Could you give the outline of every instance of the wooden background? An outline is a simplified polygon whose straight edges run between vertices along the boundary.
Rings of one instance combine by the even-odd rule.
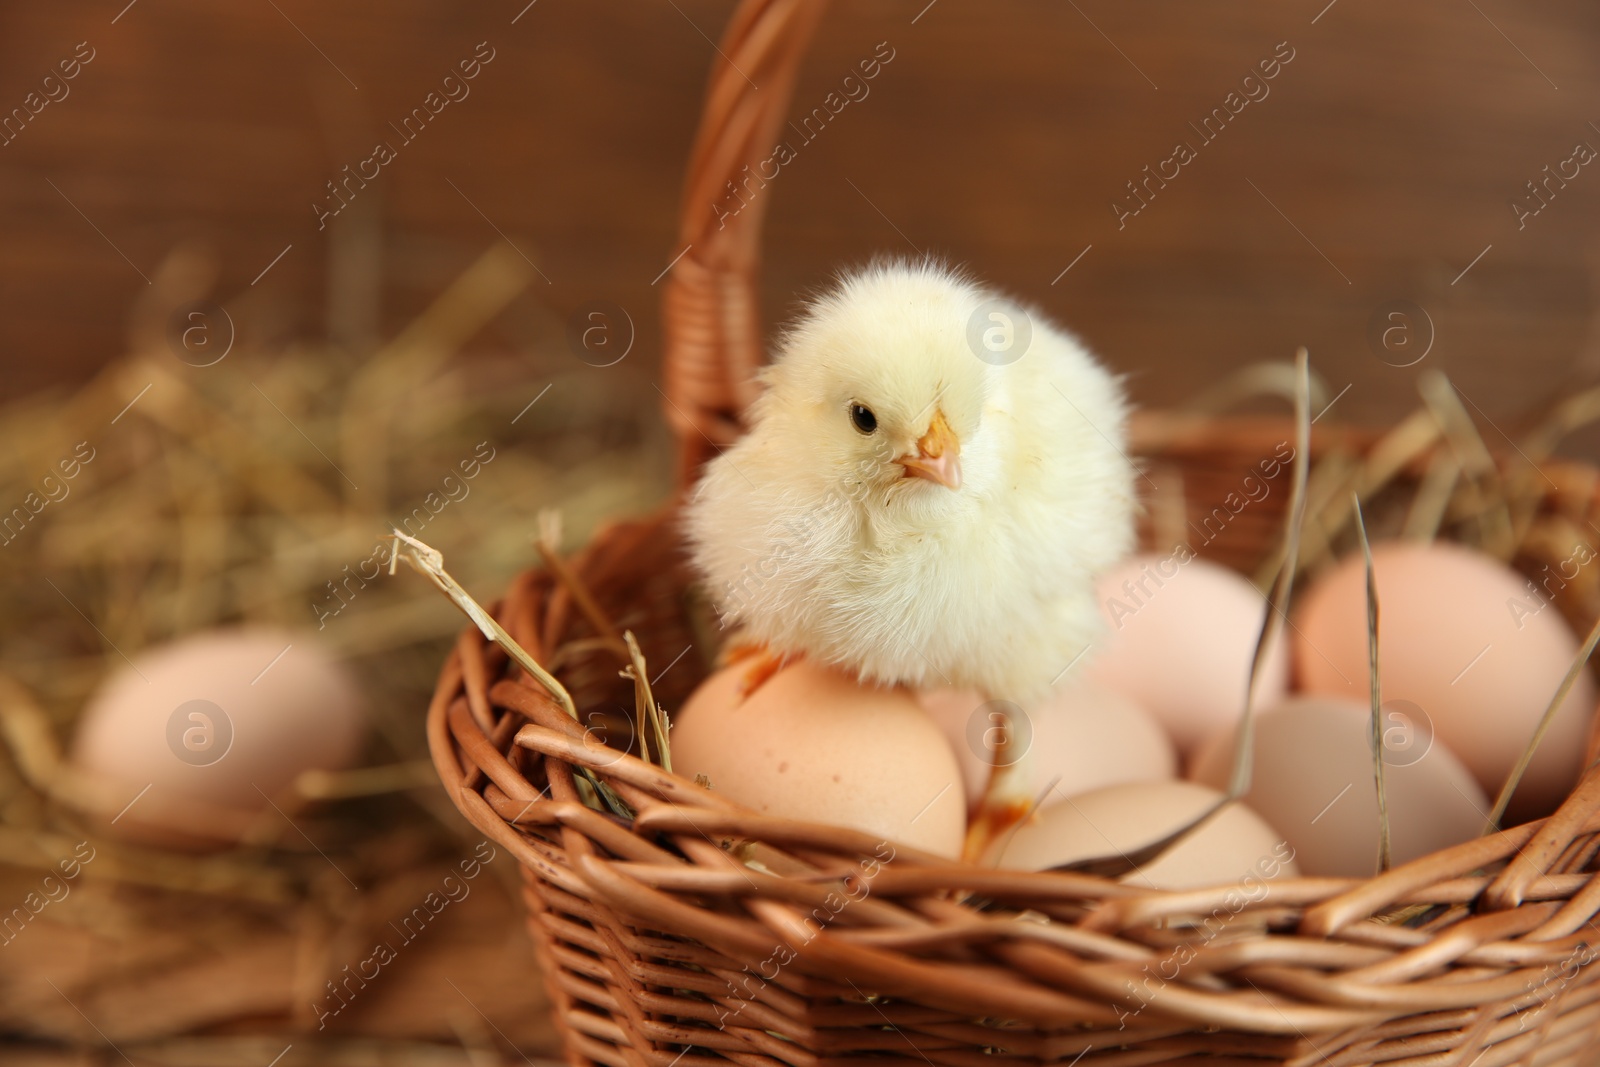
[[[1546,402],[1600,378],[1600,165],[1586,165],[1521,229],[1510,204],[1583,141],[1600,149],[1600,6],[1575,0],[1514,4],[1507,0],[1188,2],[902,0],[834,6],[804,69],[795,109],[809,113],[884,41],[895,58],[770,184],[763,303],[772,322],[836,268],[880,253],[941,254],[1057,316],[1126,374],[1140,404],[1173,405],[1213,385],[1231,370],[1307,347],[1342,420],[1387,424],[1416,406],[1416,374],[1443,369],[1458,384],[1492,446],[1525,425]],[[529,352],[529,397],[547,381],[552,360],[593,388],[583,402],[563,401],[573,418],[619,418],[656,404],[659,277],[675,255],[681,176],[714,46],[732,0],[508,0],[317,4],[304,0],[87,0],[78,4],[0,4],[0,118],[86,41],[95,57],[0,153],[0,404],[43,388],[69,389],[124,352],[132,313],[174,248],[208,248],[217,269],[213,296],[257,347],[328,337],[354,357],[407,322],[496,240],[511,239],[545,276],[469,347]],[[451,943],[480,957],[462,993],[521,1054],[552,1052],[541,996],[508,891],[464,912]],[[462,100],[446,107],[324,231],[313,208],[342,167],[362,159],[482,41],[495,51]],[[419,962],[344,1033],[449,1039],[470,1017],[437,979],[462,972],[443,956],[434,970]],[[585,367],[569,349],[568,321],[596,301],[624,308],[639,332],[629,357],[611,368]],[[1424,308],[1433,333],[1426,357],[1409,368],[1368,340],[1375,313],[1397,299]],[[1203,148],[1192,129],[1264,59],[1290,48],[1295,58]],[[1199,155],[1120,228],[1112,203],[1185,139]],[[52,999],[53,1017],[22,998],[0,1030],[94,1038]],[[1569,450],[1600,463],[1600,431],[1576,434]],[[39,998],[38,964],[9,978]],[[208,970],[172,979],[220,990]],[[1425,348],[1429,327],[1407,323]]]
[[[1596,373],[1595,246],[1600,168],[1586,167],[1520,230],[1509,202],[1583,140],[1600,148],[1600,8],[1573,0],[1533,5],[1490,0],[1150,3],[918,0],[834,7],[809,60],[795,103],[809,111],[883,40],[896,58],[771,185],[764,299],[773,318],[836,267],[883,251],[941,253],[1057,315],[1124,371],[1141,403],[1173,404],[1233,367],[1308,348],[1347,420],[1388,421],[1415,405],[1414,374],[1443,368],[1490,420],[1509,431],[1540,400]],[[216,297],[258,341],[331,334],[351,343],[404,322],[502,231],[550,280],[477,341],[483,347],[562,345],[564,319],[594,300],[627,308],[640,334],[632,354],[610,373],[640,386],[656,374],[657,276],[672,257],[681,171],[727,0],[561,0],[318,5],[299,0],[112,0],[92,3],[7,5],[0,12],[0,107],[12,108],[85,39],[97,57],[0,155],[0,391],[6,397],[82,377],[120,351],[129,309],[166,254],[180,242],[204,241],[220,266]],[[325,232],[311,207],[341,166],[357,161],[483,40],[497,57]],[[1296,57],[1146,209],[1119,230],[1110,202],[1197,123],[1285,40]],[[1397,370],[1376,357],[1366,337],[1375,309],[1397,298],[1425,307],[1437,337],[1421,365]],[[383,264],[380,292],[361,292],[362,259]],[[1578,451],[1600,458],[1600,435],[1579,436]]]

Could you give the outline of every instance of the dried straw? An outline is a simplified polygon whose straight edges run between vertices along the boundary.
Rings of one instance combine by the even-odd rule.
[[[1365,572],[1366,622],[1368,641],[1370,720],[1370,741],[1379,818],[1379,839],[1378,872],[1387,871],[1391,865],[1390,822],[1384,773],[1379,652],[1379,603],[1371,550],[1359,499],[1353,499],[1353,510],[1363,556]]]

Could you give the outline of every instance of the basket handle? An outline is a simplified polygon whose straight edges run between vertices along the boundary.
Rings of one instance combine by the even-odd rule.
[[[663,365],[665,413],[679,440],[678,484],[686,489],[712,451],[732,443],[743,430],[743,414],[760,390],[754,376],[762,361],[758,277],[760,236],[769,194],[761,190],[758,165],[770,156],[787,116],[799,66],[825,6],[825,0],[742,0],[724,33],[712,66],[703,112],[688,165],[680,214],[679,245],[684,249],[674,263],[663,294]]]

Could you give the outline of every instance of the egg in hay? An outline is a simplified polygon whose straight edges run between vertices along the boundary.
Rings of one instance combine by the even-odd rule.
[[[287,801],[284,792],[306,770],[343,770],[359,758],[365,733],[364,699],[348,668],[320,651],[312,638],[273,628],[251,627],[203,632],[140,652],[111,672],[91,697],[79,720],[71,751],[71,765],[111,791],[125,793],[131,804],[108,825],[113,833],[172,847],[218,846],[253,817]]]

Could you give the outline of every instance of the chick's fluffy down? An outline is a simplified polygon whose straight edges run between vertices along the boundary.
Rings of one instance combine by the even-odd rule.
[[[685,514],[692,556],[723,619],[741,641],[764,645],[775,655],[804,654],[882,684],[975,688],[994,698],[1024,700],[1039,695],[1091,643],[1101,625],[1092,579],[1133,547],[1134,472],[1124,450],[1127,403],[1120,384],[1076,339],[1041,316],[935,264],[894,262],[850,274],[810,305],[783,339],[744,438],[709,464]],[[956,488],[910,474],[899,460],[942,442],[959,450],[960,480]]]

